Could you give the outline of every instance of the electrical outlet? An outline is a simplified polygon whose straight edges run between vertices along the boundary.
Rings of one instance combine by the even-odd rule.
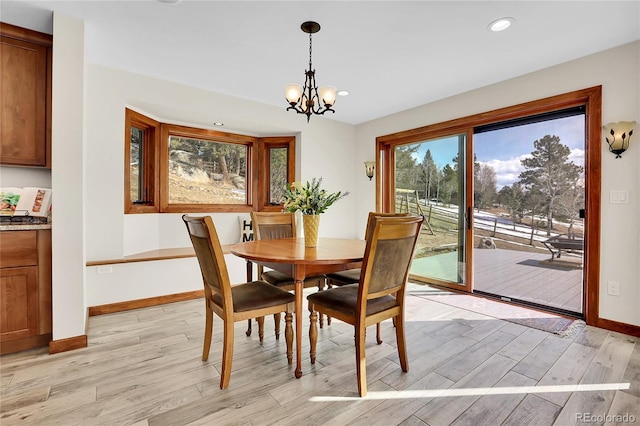
[[[608,281],[608,294],[614,296],[618,296],[620,295],[620,291],[619,284],[617,281]]]
[[[113,272],[112,267],[110,266],[98,266],[97,271],[98,274],[109,274]]]

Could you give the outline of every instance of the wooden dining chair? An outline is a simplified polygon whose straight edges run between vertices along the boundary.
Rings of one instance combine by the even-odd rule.
[[[331,288],[335,286],[340,286],[359,283],[361,268],[356,268],[328,274],[325,275],[327,288]],[[409,215],[408,213],[393,213],[369,212],[365,233],[365,240],[370,239],[375,225],[375,217],[405,217]],[[382,344],[381,333],[381,326],[379,322],[376,326],[376,339],[378,344]],[[327,324],[331,325],[331,317],[327,316]]]
[[[296,227],[295,214],[290,212],[258,212],[252,211],[251,214],[254,232],[254,238],[257,240],[264,240],[296,237]],[[266,270],[260,265],[258,265],[258,277],[272,285],[287,291],[293,291],[295,288],[295,281],[291,276],[275,270]],[[305,277],[303,288],[317,287],[319,291],[323,290],[325,285],[325,279],[324,275]],[[280,315],[275,313],[274,317],[276,338],[278,338],[280,333]],[[320,326],[322,329],[323,323],[322,318],[320,318]]]
[[[359,283],[336,287],[312,294],[307,297],[310,314],[310,349],[311,363],[315,364],[318,332],[317,327],[317,314],[322,313],[355,326],[356,365],[359,396],[365,396],[367,392],[365,344],[365,332],[367,327],[389,318],[396,318],[396,338],[399,358],[402,371],[408,371],[408,365],[404,323],[404,310],[405,291],[411,263],[424,218],[420,216],[408,216],[406,217],[384,217],[376,218],[371,238],[367,241]]]
[[[293,313],[295,309],[295,297],[290,293],[273,286],[263,281],[255,281],[231,286],[224,256],[217,233],[210,216],[198,217],[183,215],[182,218],[185,223],[199,263],[203,279],[206,311],[206,320],[202,361],[208,360],[213,329],[213,312],[224,321],[222,365],[220,388],[225,389],[229,384],[232,365],[234,338],[234,323],[240,321],[277,313],[285,312],[285,334],[288,363],[292,365],[293,345]]]

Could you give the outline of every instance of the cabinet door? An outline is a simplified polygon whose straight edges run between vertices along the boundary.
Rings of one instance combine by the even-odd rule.
[[[38,329],[38,294],[37,267],[31,267],[9,268],[0,270],[0,342],[37,335]]]
[[[0,65],[1,69],[0,78],[1,89],[0,93],[0,163],[5,164],[35,166],[46,166],[47,126],[46,116],[47,88],[47,47],[36,44],[2,36],[0,40]]]

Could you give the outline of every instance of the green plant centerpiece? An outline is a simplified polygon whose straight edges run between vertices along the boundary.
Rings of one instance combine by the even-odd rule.
[[[295,213],[297,211],[301,211],[303,216],[303,223],[305,242],[305,247],[316,247],[318,241],[319,219],[319,215],[323,213],[332,205],[339,200],[347,196],[349,192],[345,192],[339,191],[334,193],[330,193],[321,188],[322,178],[312,178],[311,182],[307,181],[305,185],[299,182],[294,182],[287,185],[284,189],[284,195],[285,199],[283,211]]]

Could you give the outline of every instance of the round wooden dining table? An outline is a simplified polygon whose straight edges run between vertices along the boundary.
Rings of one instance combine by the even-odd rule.
[[[317,247],[305,247],[303,238],[282,238],[284,239],[261,240],[240,243],[233,245],[230,249],[233,254],[247,260],[247,281],[253,281],[253,272],[252,261],[291,276],[295,281],[295,316],[296,364],[295,377],[300,378],[302,374],[301,366],[303,283],[305,277],[325,274],[360,267],[363,259],[366,244],[366,240],[320,238]]]

